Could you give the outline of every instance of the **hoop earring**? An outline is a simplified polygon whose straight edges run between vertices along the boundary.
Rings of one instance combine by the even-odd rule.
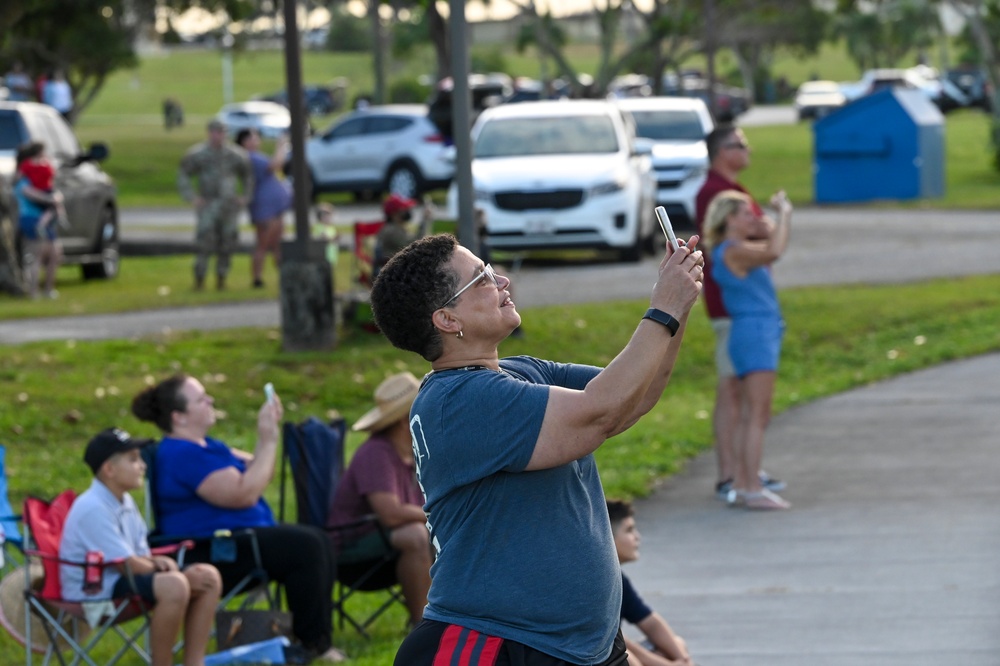
[[[456,333],[456,338],[459,339],[463,339],[464,337],[464,332],[461,330]]]

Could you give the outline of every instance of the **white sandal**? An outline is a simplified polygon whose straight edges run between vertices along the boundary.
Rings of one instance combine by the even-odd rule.
[[[743,495],[743,502],[746,508],[752,510],[785,510],[790,508],[791,504],[772,491],[764,488],[762,490],[753,492],[745,492]]]

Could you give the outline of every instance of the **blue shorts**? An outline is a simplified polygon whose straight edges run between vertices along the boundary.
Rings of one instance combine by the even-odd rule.
[[[742,378],[753,371],[777,371],[783,333],[785,326],[783,320],[770,317],[733,317],[729,338],[729,353],[737,376]]]
[[[41,240],[55,241],[57,237],[57,224],[55,220],[51,219],[48,225],[40,233],[39,226],[40,217],[21,216],[19,219],[19,231],[23,238],[30,241]]]

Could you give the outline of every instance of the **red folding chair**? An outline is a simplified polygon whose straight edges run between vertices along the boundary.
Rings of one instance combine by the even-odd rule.
[[[370,288],[374,277],[376,257],[376,237],[384,225],[383,220],[368,222],[355,222],[354,227],[354,249],[355,275],[359,285],[365,287]]]
[[[151,662],[148,649],[149,607],[138,595],[120,599],[98,599],[86,602],[68,601],[61,596],[60,565],[84,567],[99,567],[102,575],[108,567],[120,567],[125,560],[109,560],[99,564],[66,561],[59,558],[59,547],[66,517],[76,496],[73,490],[65,490],[50,502],[37,498],[27,498],[24,507],[24,551],[26,564],[20,571],[19,580],[23,580],[23,635],[16,631],[16,623],[4,613],[4,625],[26,649],[26,663],[31,666],[34,652],[44,653],[44,664],[49,664],[54,657],[61,665],[86,663],[90,666],[99,666],[92,653],[106,635],[116,635],[123,643],[110,659],[103,662],[109,666],[115,664],[126,654],[135,653],[146,665]],[[100,603],[106,605],[92,625],[86,621],[85,604]],[[154,551],[159,554],[180,553],[181,559],[187,544],[179,544]],[[67,661],[65,651],[72,651],[72,658]],[[137,621],[127,628],[122,625],[131,620]],[[145,636],[144,645],[138,643]]]

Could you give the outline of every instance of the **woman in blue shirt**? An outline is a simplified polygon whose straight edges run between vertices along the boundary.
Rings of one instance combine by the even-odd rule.
[[[158,530],[168,537],[209,537],[220,529],[252,529],[258,543],[262,565],[270,578],[283,584],[293,616],[293,632],[310,658],[333,662],[343,660],[344,654],[332,647],[332,611],[333,561],[329,541],[323,531],[304,525],[276,524],[272,512],[262,495],[274,473],[283,408],[278,397],[264,403],[258,412],[258,441],[253,454],[233,449],[207,435],[217,418],[213,399],[198,380],[180,373],[142,391],[132,402],[132,412],[138,419],[155,423],[164,434],[157,450],[153,484],[159,505]],[[213,561],[222,575],[225,594],[254,569],[256,561],[248,540],[237,537],[237,552],[234,562]],[[210,539],[201,540],[189,556],[194,561],[211,561]]]
[[[789,509],[790,504],[774,492],[763,486],[758,472],[762,461],[764,432],[770,419],[771,405],[784,325],[769,266],[781,256],[787,246],[792,206],[782,190],[772,197],[771,203],[778,211],[776,222],[766,240],[753,240],[760,237],[760,221],[753,211],[750,196],[735,190],[726,190],[714,196],[706,214],[706,236],[704,244],[710,253],[712,276],[720,288],[724,304],[732,320],[729,343],[729,352],[740,385],[739,416],[732,441],[738,470],[727,501],[731,504],[742,504],[751,510]]]

